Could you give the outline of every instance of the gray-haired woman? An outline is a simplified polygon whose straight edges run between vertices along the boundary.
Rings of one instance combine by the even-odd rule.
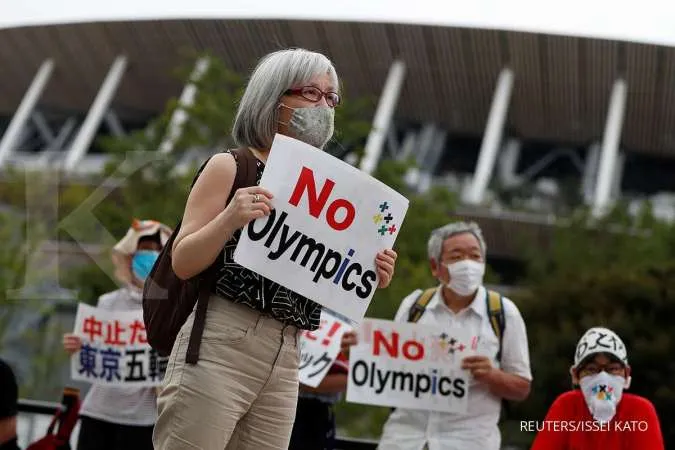
[[[155,448],[165,450],[195,448],[204,449],[287,449],[289,442],[297,404],[299,355],[297,343],[300,330],[319,328],[320,306],[294,292],[236,264],[232,256],[242,229],[247,223],[270,214],[272,194],[259,186],[239,189],[225,208],[238,165],[233,153],[225,152],[213,157],[207,164],[188,197],[181,229],[174,243],[172,256],[174,271],[179,277],[187,279],[201,272],[222,254],[218,275],[212,287],[198,365],[186,365],[184,361],[193,319],[189,318],[179,334],[170,357],[163,388],[158,399],[158,418],[153,437]],[[322,149],[333,135],[334,108],[340,103],[337,74],[331,61],[322,54],[300,49],[273,52],[262,59],[253,73],[240,103],[232,133],[238,145],[249,148],[257,160],[257,179],[259,183],[275,132],[287,135]],[[396,253],[392,250],[386,250],[377,255],[376,262],[380,289],[388,286],[393,275]]]

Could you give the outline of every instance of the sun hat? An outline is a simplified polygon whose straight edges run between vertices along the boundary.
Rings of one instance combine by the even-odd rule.
[[[113,251],[126,255],[130,255],[136,252],[139,239],[142,237],[155,235],[158,232],[160,232],[160,240],[162,247],[166,244],[171,234],[172,230],[167,226],[155,220],[142,220],[134,219],[125,236],[113,247]]]

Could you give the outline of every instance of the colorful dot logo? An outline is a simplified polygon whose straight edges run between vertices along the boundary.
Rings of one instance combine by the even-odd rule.
[[[614,388],[610,386],[604,385],[599,385],[592,388],[592,391],[595,395],[598,400],[605,400],[609,401],[612,400],[614,393]]]
[[[456,352],[463,352],[467,347],[462,343],[450,336],[446,333],[442,333],[442,334],[438,336],[438,344],[441,349],[449,354],[453,354]]]
[[[385,236],[388,232],[391,235],[395,233],[398,229],[394,221],[394,217],[389,210],[390,206],[386,200],[378,205],[376,214],[373,217],[373,221],[377,226],[376,232],[381,236]]]

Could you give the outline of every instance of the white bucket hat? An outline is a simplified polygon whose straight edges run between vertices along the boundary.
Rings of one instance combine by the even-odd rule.
[[[131,261],[132,255],[137,251],[138,242],[141,237],[155,235],[159,230],[160,234],[160,240],[162,247],[166,244],[172,232],[169,227],[155,220],[142,220],[134,219],[129,229],[126,234],[113,248],[111,257],[114,265],[114,274],[117,279],[123,283],[128,285],[134,283],[134,278],[131,271]]]
[[[124,237],[113,247],[113,251],[117,252],[124,255],[130,255],[136,252],[139,240],[141,237],[154,235],[160,231],[160,240],[162,247],[166,244],[172,232],[172,230],[167,226],[155,220],[142,220],[134,219],[129,229]]]
[[[627,351],[626,346],[617,334],[608,328],[600,327],[594,327],[586,331],[577,344],[574,359],[573,369],[576,369],[583,360],[592,354],[605,353],[613,355],[624,364],[628,366]]]

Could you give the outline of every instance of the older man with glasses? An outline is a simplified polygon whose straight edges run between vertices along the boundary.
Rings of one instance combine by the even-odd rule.
[[[478,339],[475,354],[462,358],[462,367],[470,373],[468,388],[468,407],[466,413],[456,413],[398,408],[390,416],[384,428],[379,447],[383,450],[419,450],[426,444],[429,450],[499,450],[501,446],[501,434],[498,426],[503,400],[522,401],[528,397],[532,378],[526,327],[523,317],[513,301],[484,286],[487,248],[481,229],[476,223],[454,222],[432,231],[428,243],[428,255],[431,272],[439,284],[426,290],[417,289],[403,300],[394,320],[398,322],[413,322],[421,325],[466,330]]]
[[[628,362],[626,345],[614,331],[601,327],[595,327],[588,330],[577,344],[573,365],[570,372],[575,389],[564,393],[558,397],[550,408],[543,423],[537,423],[537,435],[531,450],[592,450],[601,449],[624,450],[663,450],[664,446],[658,417],[655,408],[648,399],[623,392],[631,384],[631,369]]]

